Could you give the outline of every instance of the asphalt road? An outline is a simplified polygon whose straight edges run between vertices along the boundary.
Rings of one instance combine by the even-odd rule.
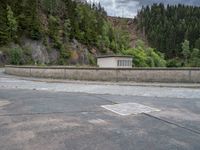
[[[76,83],[56,83],[33,81],[6,75],[1,72],[0,75],[0,150],[200,150],[200,102],[199,89],[185,88],[154,87],[107,85],[103,85]],[[100,106],[105,105],[113,105],[123,103],[135,103],[158,109],[161,111],[123,116],[105,109]]]

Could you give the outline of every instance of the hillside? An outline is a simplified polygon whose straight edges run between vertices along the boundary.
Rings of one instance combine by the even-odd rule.
[[[108,20],[112,23],[113,27],[117,28],[121,28],[123,30],[128,32],[130,36],[130,47],[134,48],[136,45],[137,40],[141,40],[144,41],[146,46],[148,46],[148,42],[146,38],[144,33],[139,30],[138,31],[138,26],[135,20],[136,19],[128,18],[115,17],[107,16]]]
[[[144,8],[138,13],[138,15],[136,18],[137,26],[140,31],[144,31],[148,41],[149,45],[155,48],[161,52],[165,54],[166,58],[168,61],[168,66],[172,67],[176,66],[181,67],[185,66],[198,67],[200,66],[200,17],[199,19],[200,13],[200,7],[195,6],[175,5],[165,7],[164,4],[155,4],[151,6],[142,7]]]
[[[129,47],[129,40],[125,37],[127,39],[123,39],[125,33],[120,29],[115,29],[107,19],[106,11],[99,5],[95,5],[67,0],[56,0],[58,1],[50,0],[29,0],[31,1],[17,0],[13,1],[9,0],[5,2],[1,0],[0,3],[0,32],[1,62],[15,64],[25,64],[29,63],[38,64],[58,64],[62,65],[69,64],[95,64],[95,56],[98,55],[110,53],[118,53],[121,49]]]
[[[153,47],[163,54],[164,54],[165,58],[168,67],[200,67],[200,17],[199,19],[200,13],[200,7],[196,6],[174,5],[165,7],[164,4],[153,4],[155,5],[145,7],[140,11],[135,19],[122,18],[114,17],[108,17],[114,27],[120,27],[124,30],[128,31],[130,34],[130,43],[131,47],[137,47],[137,39],[140,39],[144,41],[144,45]],[[146,64],[148,67],[149,62]],[[135,55],[134,58],[138,58]],[[132,54],[131,52],[127,54]],[[140,63],[142,61],[140,58]],[[142,62],[141,64],[145,66]]]
[[[3,64],[12,64],[25,65],[29,64],[40,65],[95,65],[96,61],[95,57],[98,55],[114,54],[125,55],[131,55],[134,59],[134,66],[149,67],[158,67],[167,65],[162,54],[155,49],[149,47],[142,41],[136,39],[145,39],[136,28],[134,20],[118,19],[108,17],[106,13],[100,4],[91,4],[69,0],[28,0],[30,1],[22,0],[10,0],[6,1],[0,0],[0,62]]]

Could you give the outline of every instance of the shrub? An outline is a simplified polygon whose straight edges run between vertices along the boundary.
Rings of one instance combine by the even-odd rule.
[[[90,53],[88,53],[87,58],[88,56],[89,63],[90,65],[94,65],[95,67],[96,63],[97,65],[95,57]]]
[[[167,61],[167,67],[181,67],[185,64],[184,63],[180,58],[174,58]]]
[[[23,52],[21,48],[14,48],[10,50],[10,63],[14,65],[19,65],[23,63]]]
[[[133,57],[133,65],[137,67],[164,67],[166,66],[166,62],[164,58],[164,55],[156,50],[150,47],[147,47],[145,46],[143,41],[139,40],[136,43],[136,48],[131,48],[127,50],[123,50],[122,53],[126,55],[129,55]]]

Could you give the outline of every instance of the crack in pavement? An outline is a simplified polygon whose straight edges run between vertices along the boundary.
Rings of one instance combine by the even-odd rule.
[[[166,120],[152,115],[146,113],[142,113],[142,114],[151,118],[153,118],[157,120],[161,121],[165,123],[173,125],[179,128],[181,128],[185,130],[189,131],[196,134],[200,136],[200,130],[197,130],[189,128],[184,126],[171,121]]]
[[[88,96],[94,97],[108,102],[112,104],[119,104],[116,102],[114,102],[106,98],[103,98],[103,97],[92,94],[88,94]]]

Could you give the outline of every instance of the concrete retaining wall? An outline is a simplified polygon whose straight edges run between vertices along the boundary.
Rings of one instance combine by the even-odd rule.
[[[20,76],[33,77],[43,78],[66,79],[78,80],[107,81],[124,81],[147,82],[172,82],[193,83],[200,83],[200,68],[170,68],[172,69],[164,68],[134,68],[130,69],[102,68],[87,68],[65,67],[43,67],[23,66],[5,66],[5,72],[8,74]]]

